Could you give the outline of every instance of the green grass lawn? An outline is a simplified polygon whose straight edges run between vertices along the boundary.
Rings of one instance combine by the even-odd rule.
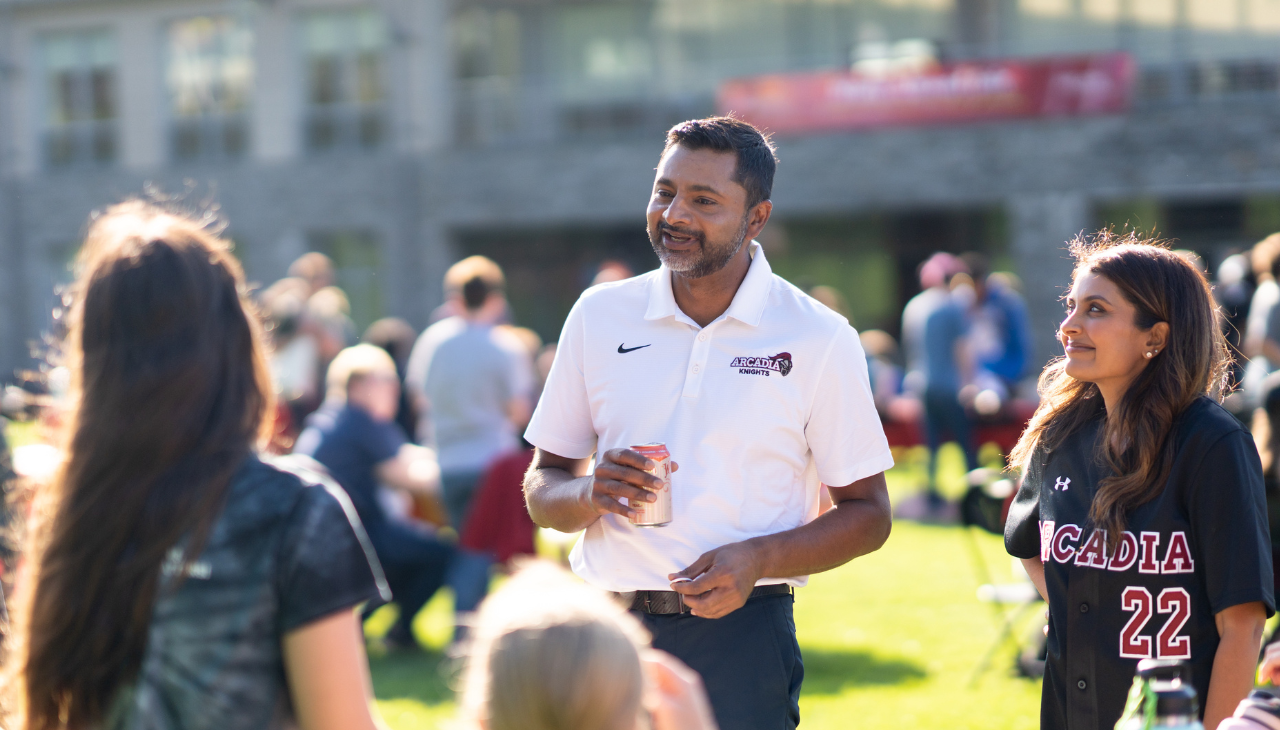
[[[980,571],[969,537],[958,527],[933,527],[898,521],[888,542],[881,550],[838,569],[812,577],[809,587],[797,591],[795,616],[807,674],[801,701],[802,726],[809,729],[878,728],[1033,728],[1038,726],[1040,683],[1012,676],[1013,644],[1003,646],[989,669],[973,684],[970,676],[999,631],[992,608],[975,600]],[[434,729],[453,716],[453,692],[457,668],[440,653],[449,636],[450,596],[443,592],[420,614],[414,628],[431,650],[418,656],[370,656],[378,705],[387,723],[397,730]],[[899,466],[890,473],[891,495],[898,500],[916,491],[923,480],[922,451],[899,453]],[[997,535],[976,534],[976,545],[986,568],[997,581],[1011,580],[1010,562]],[[963,489],[959,450],[944,452],[942,490],[956,496]],[[375,636],[394,619],[390,607],[371,619],[368,631]],[[1017,635],[1020,639],[1029,627],[1020,625]]]

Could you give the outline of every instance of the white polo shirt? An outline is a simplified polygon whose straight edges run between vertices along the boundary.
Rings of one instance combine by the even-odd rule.
[[[703,553],[720,546],[801,526],[817,517],[820,483],[843,486],[891,468],[893,461],[870,392],[865,356],[855,331],[845,319],[773,274],[757,242],[750,243],[751,267],[726,313],[702,329],[677,307],[667,267],[627,280],[592,287],[582,294],[567,318],[546,387],[526,433],[527,440],[543,450],[569,458],[587,458],[596,451],[663,441],[680,468],[672,477],[673,521],[661,528],[634,528],[625,517],[608,513],[590,526],[569,556],[574,571],[592,585],[608,591],[669,590],[668,574],[684,569]],[[803,586],[808,576],[760,581]]]

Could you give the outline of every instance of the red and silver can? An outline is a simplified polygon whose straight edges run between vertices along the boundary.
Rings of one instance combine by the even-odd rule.
[[[631,524],[640,527],[660,527],[669,524],[672,520],[673,511],[672,507],[670,457],[669,452],[664,443],[651,443],[639,445],[634,445],[629,448],[656,463],[655,467],[647,471],[661,480],[662,486],[654,492],[657,498],[654,502],[632,502],[629,506],[639,514],[631,518]]]

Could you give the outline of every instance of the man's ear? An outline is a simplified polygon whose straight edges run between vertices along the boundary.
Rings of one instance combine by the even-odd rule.
[[[772,207],[772,202],[768,199],[755,205],[748,213],[748,223],[745,238],[748,241],[756,238],[766,225],[771,215]]]

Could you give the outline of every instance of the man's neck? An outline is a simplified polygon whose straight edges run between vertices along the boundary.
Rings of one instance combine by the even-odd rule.
[[[731,304],[750,267],[751,262],[750,243],[744,243],[740,250],[722,269],[705,277],[690,278],[676,272],[671,273],[672,290],[677,306],[700,326],[705,327],[723,314]]]

